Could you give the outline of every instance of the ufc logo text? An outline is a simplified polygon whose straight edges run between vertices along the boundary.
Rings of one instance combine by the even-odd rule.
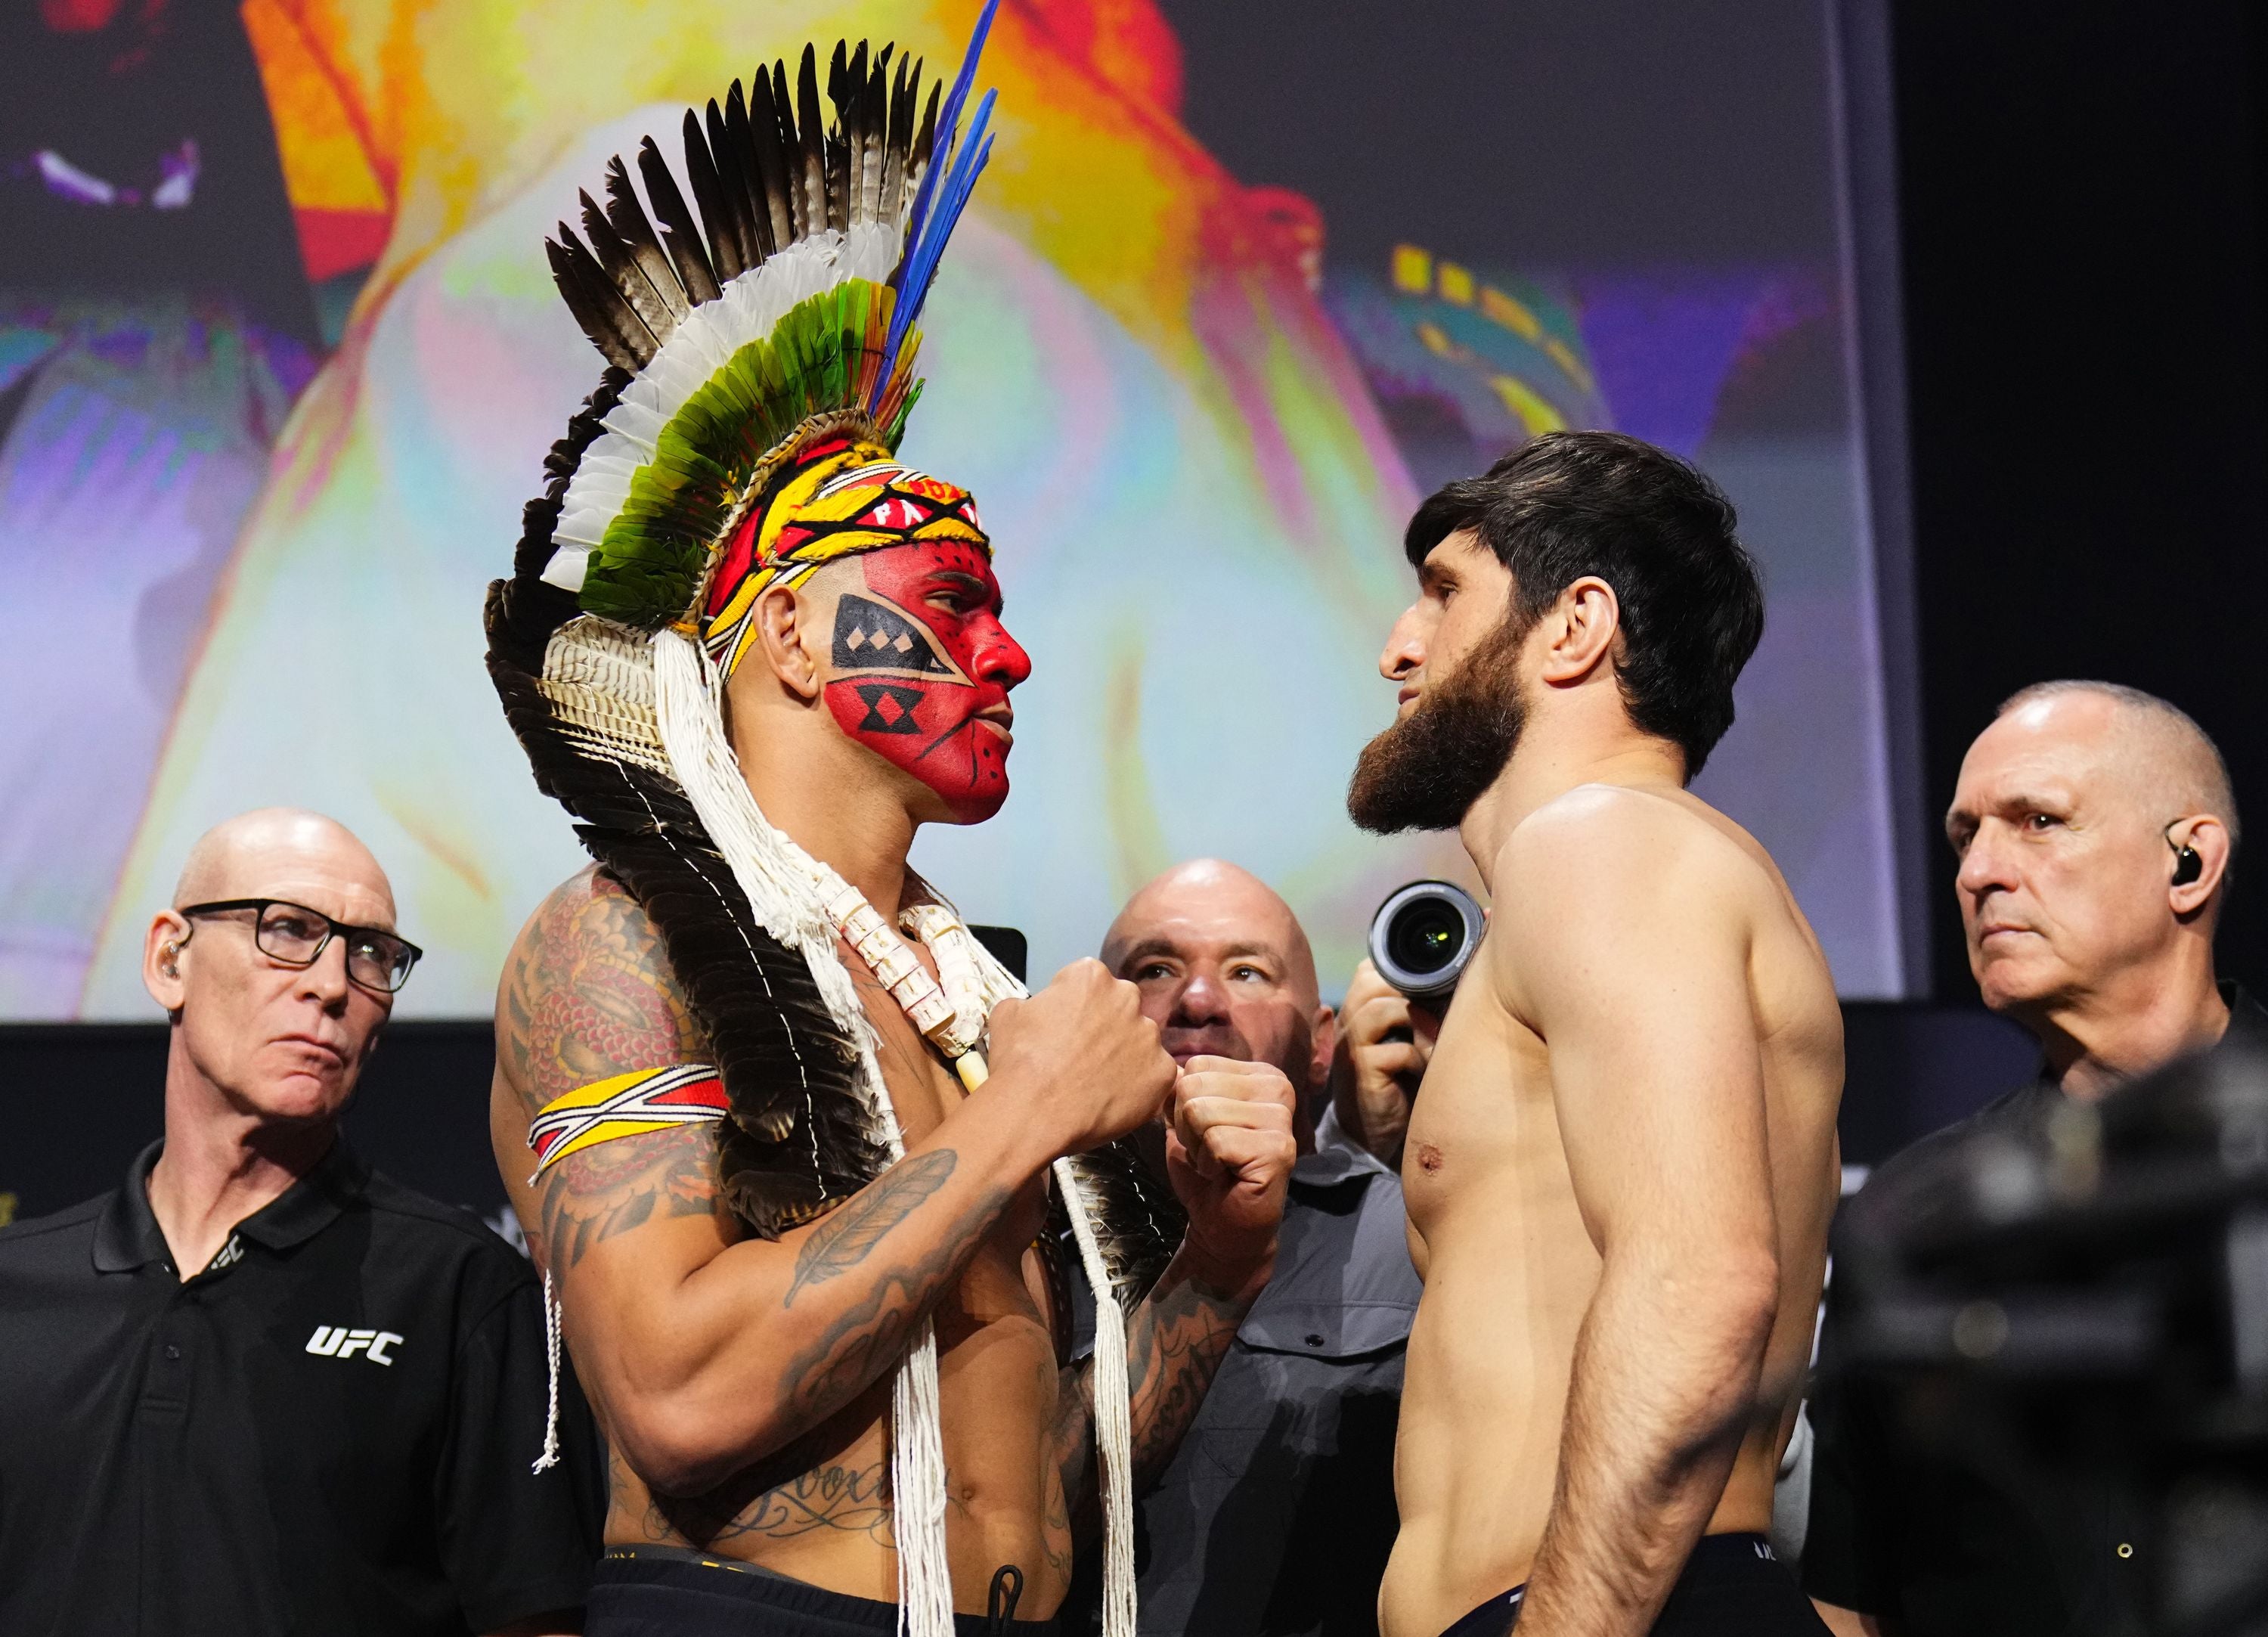
[[[388,1367],[393,1361],[388,1350],[394,1346],[403,1342],[405,1338],[397,1332],[318,1325],[306,1346],[306,1352],[320,1356],[345,1359],[361,1353],[372,1362]]]

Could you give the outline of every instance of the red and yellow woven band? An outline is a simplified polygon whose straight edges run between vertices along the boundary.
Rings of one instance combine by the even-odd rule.
[[[681,1064],[615,1075],[567,1092],[541,1108],[531,1125],[526,1142],[540,1160],[530,1183],[563,1157],[615,1139],[725,1118],[730,1109],[717,1068],[705,1064]]]

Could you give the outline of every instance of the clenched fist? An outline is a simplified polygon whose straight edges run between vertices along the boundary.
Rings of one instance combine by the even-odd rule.
[[[1004,1000],[991,1013],[989,1063],[995,1095],[1020,1099],[1019,1117],[1028,1120],[1049,1158],[1088,1150],[1119,1137],[1157,1117],[1174,1084],[1175,1065],[1160,1043],[1159,1029],[1141,1011],[1139,992],[1093,959],[1068,965],[1047,987],[1026,1000]]]
[[[1174,1087],[1167,1140],[1168,1179],[1189,1216],[1183,1254],[1196,1258],[1201,1279],[1218,1291],[1241,1294],[1256,1290],[1271,1272],[1288,1180],[1298,1154],[1293,1122],[1296,1093],[1285,1075],[1273,1066],[1210,1056],[1190,1058]]]

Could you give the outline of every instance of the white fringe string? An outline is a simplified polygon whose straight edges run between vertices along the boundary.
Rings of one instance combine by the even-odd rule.
[[[834,933],[799,852],[765,818],[749,790],[724,729],[720,682],[701,644],[675,630],[664,630],[650,638],[657,727],[677,779],[746,895],[758,920],[774,937],[805,954],[836,1020],[858,1036],[868,1033],[846,970],[834,951]]]
[[[944,1456],[937,1349],[933,1319],[924,1316],[913,1346],[900,1365],[894,1378],[891,1455],[893,1525],[899,1565],[898,1632],[904,1637],[950,1637],[956,1630],[946,1520],[947,1489]],[[902,1133],[885,1093],[880,1096],[892,1163],[904,1158]],[[878,1065],[873,1083],[880,1088]]]
[[[1093,1392],[1106,1536],[1102,1615],[1104,1637],[1134,1637],[1138,1611],[1135,1575],[1131,1457],[1130,1396],[1124,1319],[1092,1222],[1074,1162],[1064,1157],[1055,1161],[1054,1172],[1070,1208],[1068,1214],[1096,1307]]]
[[[558,1464],[560,1457],[558,1430],[561,1371],[561,1333],[563,1316],[554,1293],[553,1276],[548,1268],[544,1274],[542,1298],[548,1370],[549,1397],[544,1442],[540,1456],[531,1465],[531,1474],[540,1474]]]
[[[917,1343],[898,1368],[893,1383],[892,1497],[899,1564],[899,1632],[909,1637],[949,1637],[955,1630],[952,1582],[946,1530],[946,1478],[942,1449],[937,1352],[933,1324],[924,1317]]]

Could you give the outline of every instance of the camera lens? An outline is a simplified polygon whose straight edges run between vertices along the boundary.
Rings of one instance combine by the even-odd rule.
[[[1440,970],[1454,958],[1463,940],[1463,922],[1452,907],[1438,900],[1420,900],[1407,907],[1388,929],[1388,945],[1396,964],[1412,973],[1429,976]]]
[[[1423,881],[1409,884],[1390,896],[1374,918],[1368,942],[1372,962],[1381,977],[1410,999],[1438,1002],[1452,992],[1481,935],[1484,922],[1478,904],[1462,889],[1444,881]]]

